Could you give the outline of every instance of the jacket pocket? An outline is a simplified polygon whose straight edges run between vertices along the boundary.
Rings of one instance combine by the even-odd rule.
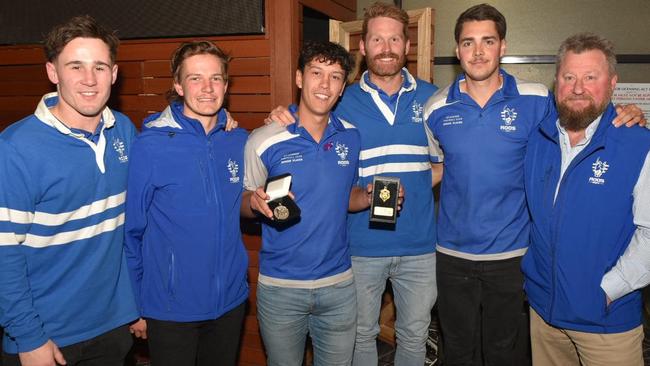
[[[174,288],[176,280],[175,267],[175,256],[173,250],[170,248],[168,255],[168,272],[167,285],[168,295],[173,299],[175,293]]]

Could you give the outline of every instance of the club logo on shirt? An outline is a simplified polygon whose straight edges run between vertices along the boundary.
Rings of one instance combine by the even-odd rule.
[[[227,168],[230,174],[231,175],[229,179],[230,183],[237,183],[240,181],[240,177],[238,175],[239,167],[236,161],[231,160],[230,158],[227,163]]]
[[[113,141],[112,145],[115,150],[118,154],[118,159],[120,163],[127,163],[128,161],[128,157],[125,152],[126,151],[124,142],[120,139],[116,137]]]
[[[423,113],[423,108],[422,104],[421,104],[416,101],[412,104],[412,109],[413,113],[412,120],[413,123],[422,123],[423,121],[422,115]]]
[[[589,178],[589,182],[597,185],[601,185],[605,183],[605,179],[601,177],[606,173],[609,168],[609,164],[605,161],[601,161],[599,156],[596,161],[592,165],[592,169],[594,176]]]
[[[335,151],[339,158],[338,164],[341,166],[345,166],[349,165],[349,160],[347,160],[347,156],[349,151],[348,147],[344,144],[342,143],[336,142],[335,149]]]
[[[506,105],[501,112],[501,117],[504,122],[504,125],[501,125],[500,128],[502,131],[509,132],[516,131],[517,127],[512,125],[516,119],[518,114],[514,108],[510,108]]]

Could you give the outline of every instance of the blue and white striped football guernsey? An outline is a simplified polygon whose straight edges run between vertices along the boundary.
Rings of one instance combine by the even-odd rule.
[[[0,135],[3,144],[0,161],[0,307],[2,314],[2,325],[5,329],[4,350],[10,353],[30,351],[51,339],[60,347],[87,340],[134,320],[138,317],[123,254],[123,232],[125,192],[130,145],[136,130],[126,116],[108,109],[103,110],[101,127],[96,143],[71,130],[53,116],[49,109],[59,101],[55,92],[43,97],[34,114],[10,126]]]
[[[347,87],[335,110],[338,115],[352,123],[360,131],[362,148],[360,155],[358,185],[363,187],[372,182],[374,176],[387,176],[398,177],[405,188],[405,199],[394,230],[384,230],[369,227],[369,209],[349,215],[348,224],[351,252],[353,256],[379,257],[390,256],[411,256],[435,252],[436,234],[436,225],[434,215],[434,198],[432,192],[431,162],[442,162],[441,152],[429,149],[424,125],[423,108],[427,100],[437,89],[434,85],[416,79],[403,68],[402,73],[404,81],[401,89],[393,100],[395,109],[391,109],[384,101],[387,97],[381,90],[371,84],[366,71],[359,82]]]

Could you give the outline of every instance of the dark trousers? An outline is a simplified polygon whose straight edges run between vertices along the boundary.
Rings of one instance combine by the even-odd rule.
[[[525,317],[521,315],[524,308],[523,275],[520,269],[521,257],[503,260],[487,261],[472,261],[451,256],[438,252],[437,263],[438,310],[442,336],[443,365],[448,366],[466,365],[517,366],[529,364],[521,350],[527,348],[517,343],[528,342],[528,336],[520,333],[526,332]]]
[[[127,325],[114,329],[91,339],[63,347],[59,348],[66,361],[68,366],[123,366],[125,357],[129,351],[133,343],[133,339],[128,329]],[[18,355],[3,353],[3,366],[21,366]]]
[[[236,365],[239,348],[239,344],[245,311],[245,302],[217,319],[204,321],[190,322],[180,322],[164,321],[147,318],[147,331],[149,348],[152,366],[209,366],[218,365],[222,366]]]

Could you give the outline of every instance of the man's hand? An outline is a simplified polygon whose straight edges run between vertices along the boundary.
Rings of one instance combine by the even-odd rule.
[[[397,207],[398,211],[401,211],[404,200],[405,192],[404,187],[401,183],[400,186],[398,196],[398,205]]]
[[[617,128],[623,125],[631,127],[637,124],[641,126],[645,126],[647,122],[642,110],[638,106],[634,104],[629,104],[627,105],[616,105],[616,109],[617,115],[612,122]]]
[[[432,173],[432,187],[434,187],[439,183],[441,182],[443,176],[444,168],[444,164],[442,163],[431,163]]]
[[[361,211],[366,209],[370,206],[372,197],[372,184],[368,184],[365,190],[362,188],[364,187],[354,186],[351,191],[350,196],[348,210],[351,212],[356,212]]]
[[[265,124],[269,124],[275,121],[279,123],[283,126],[287,126],[295,122],[295,118],[293,116],[286,107],[282,106],[278,106],[270,112],[270,113],[264,121]]]
[[[610,297],[606,295],[606,307],[610,307],[609,306],[612,302],[613,301],[609,298]]]
[[[265,192],[263,187],[258,187],[255,191],[250,193],[250,208],[253,212],[257,211],[269,219],[273,220],[273,213],[268,205],[267,201],[271,197]],[[294,194],[289,190],[288,195],[291,199],[295,200]]]
[[[53,341],[48,340],[45,344],[31,351],[19,353],[20,362],[22,366],[47,366],[66,365],[67,363],[59,349]]]
[[[250,206],[252,210],[260,213],[268,218],[272,220],[273,218],[273,214],[266,201],[266,200],[270,198],[265,192],[263,187],[258,187],[250,196]]]
[[[238,122],[232,118],[231,114],[226,110],[227,119],[225,129],[226,131],[230,131],[238,127]]]
[[[139,320],[129,326],[129,330],[131,334],[132,334],[137,338],[147,339],[147,323],[145,319],[141,318]]]

